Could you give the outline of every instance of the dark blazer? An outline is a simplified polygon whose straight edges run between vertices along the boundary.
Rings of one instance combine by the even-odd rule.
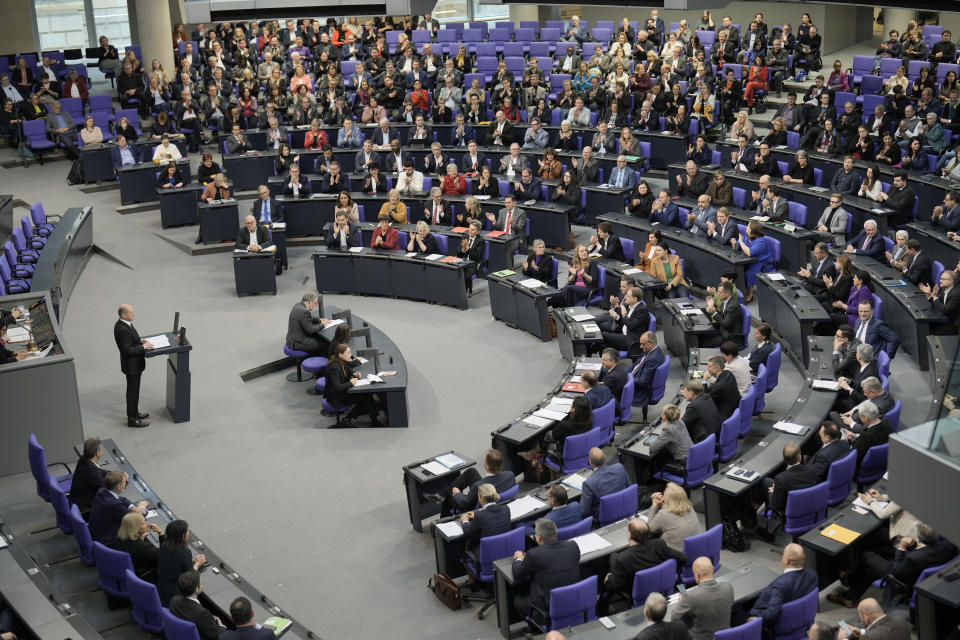
[[[331,362],[326,368],[326,386],[324,392],[324,398],[331,404],[338,407],[344,407],[350,404],[347,391],[353,386],[351,382],[352,374],[352,370],[335,362]]]
[[[110,151],[113,165],[116,170],[122,166],[122,158],[119,146],[113,146]],[[142,153],[138,147],[133,145],[128,144],[128,147],[137,163],[143,162]]]
[[[893,564],[889,573],[900,582],[910,588],[912,587],[924,569],[940,565],[950,561],[958,554],[958,548],[952,543],[944,539],[935,543],[910,551],[897,550]]]
[[[677,188],[677,194],[681,196],[698,197],[707,191],[711,183],[711,181],[706,172],[698,172],[688,186],[687,183],[687,173],[681,173],[682,183]],[[730,188],[732,194],[732,185]]]
[[[804,281],[808,289],[815,292],[825,288],[826,286],[822,278],[823,275],[827,275],[833,280],[837,279],[836,269],[830,256],[829,256],[821,263],[812,264],[811,275]]]
[[[158,549],[157,570],[157,588],[161,603],[165,606],[178,594],[177,579],[183,572],[193,570],[193,563],[191,551],[188,547],[171,547],[163,545]]]
[[[715,223],[715,234],[710,236],[710,240],[719,244],[722,246],[730,246],[730,240],[737,237],[739,233],[739,229],[736,220],[729,218],[724,228],[719,222]]]
[[[258,629],[254,626],[239,627],[235,630],[225,630],[219,636],[219,640],[275,640],[276,636],[272,630],[264,627]]]
[[[301,175],[299,179],[301,187],[298,193],[298,198],[308,198],[311,194],[311,185],[310,180]],[[289,180],[284,181],[284,190],[283,195],[290,197],[293,197],[294,193]]]
[[[551,256],[545,254],[538,265],[534,263],[535,253],[531,253],[527,258],[529,268],[523,270],[524,275],[531,278],[535,278],[543,282],[549,281],[552,277],[552,267],[553,261]],[[957,294],[958,304],[960,304],[960,293]]]
[[[469,153],[465,153],[461,159],[460,170],[464,173],[471,173],[475,172],[478,173],[483,166],[487,164],[487,160],[486,155],[477,150],[477,162],[475,165],[471,160]]]
[[[70,504],[76,504],[82,513],[89,512],[95,495],[104,484],[104,479],[107,472],[96,463],[82,455],[75,466],[69,497]]]
[[[778,619],[782,605],[805,595],[817,587],[817,574],[812,570],[806,568],[782,573],[761,592],[749,614],[751,616],[758,616],[763,618],[763,626],[772,627]]]
[[[909,640],[911,636],[910,625],[904,618],[888,615],[884,615],[883,617],[875,621],[867,631],[860,636],[860,640]]]
[[[769,354],[773,351],[774,346],[770,341],[766,341],[764,344],[755,346],[749,356],[749,362],[752,373],[756,375],[761,364],[766,364]]]
[[[181,595],[176,595],[170,601],[168,608],[172,614],[182,619],[195,623],[201,640],[216,640],[219,636],[219,627],[212,613],[197,602]]]
[[[623,389],[627,381],[626,371],[621,366],[615,366],[609,371],[603,368],[600,371],[599,381],[607,386],[618,403]]]
[[[368,175],[364,176],[362,191],[366,193],[374,193],[372,186],[376,186],[376,193],[381,194],[388,193],[387,184],[384,176],[382,173],[378,173],[375,180],[372,175]]]
[[[508,121],[505,121],[502,131],[501,140],[504,144],[503,146],[508,146],[514,141],[514,127],[512,123]],[[495,141],[498,124],[496,120],[493,120],[487,128],[486,141],[488,145],[493,145]]]
[[[347,243],[348,248],[363,246],[361,235],[357,225],[352,222],[348,222]],[[325,245],[330,248],[340,248],[340,243],[339,236],[334,233],[333,227],[326,233]]]
[[[633,374],[635,386],[634,404],[638,406],[646,406],[649,402],[651,391],[651,387],[656,370],[665,360],[664,354],[658,346],[649,352],[634,369]]]
[[[622,464],[618,462],[597,468],[592,475],[583,482],[580,504],[581,516],[585,518],[589,516],[597,518],[599,510],[599,502],[601,497],[624,489],[631,483]]]
[[[571,540],[562,541],[552,540],[543,545],[530,549],[522,560],[514,560],[512,567],[515,581],[531,580],[531,590],[532,604],[547,612],[549,605],[549,593],[554,588],[567,586],[580,580],[580,551],[578,545]]]
[[[554,522],[558,528],[575,524],[581,521],[580,506],[578,502],[568,502],[566,505],[553,509],[543,517]],[[526,532],[528,536],[534,536],[535,523],[532,521],[526,525]]]
[[[814,467],[798,464],[785,469],[774,477],[774,490],[770,497],[769,506],[772,511],[783,513],[786,507],[787,495],[789,491],[811,487],[819,481]]]
[[[870,320],[866,331],[865,342],[874,347],[875,353],[882,348],[893,358],[901,342],[900,337],[882,321],[875,317]],[[862,320],[858,320],[854,328],[855,335],[858,333]]]
[[[807,464],[813,468],[817,478],[817,482],[821,482],[827,479],[830,465],[848,454],[850,450],[850,445],[846,440],[838,439],[823,446],[808,460]]]
[[[932,326],[934,333],[938,335],[955,335],[960,325],[960,289],[955,286],[948,293],[945,301],[943,291],[933,299],[932,304],[934,309],[949,318],[950,322]]]
[[[733,373],[725,369],[717,378],[715,382],[709,385],[706,394],[713,400],[717,410],[722,420],[726,420],[730,418],[735,410],[739,407],[741,396]]]
[[[619,238],[616,234],[611,232],[605,244],[598,236],[600,250],[599,257],[606,258],[622,262],[626,261],[622,245]]]
[[[706,438],[712,433],[718,436],[722,425],[723,419],[711,397],[706,394],[700,394],[688,403],[682,419],[686,426],[691,439],[694,443],[699,442]]]
[[[128,513],[131,501],[122,496],[116,497],[105,488],[101,487],[94,496],[89,521],[89,530],[93,540],[106,544],[112,543],[116,537],[123,516]]]
[[[511,518],[508,505],[492,503],[474,511],[474,518],[462,524],[463,533],[466,539],[481,538],[505,533],[511,529]]]
[[[631,315],[625,315],[615,322],[613,332],[619,334],[623,334],[623,328],[626,327],[627,331],[626,335],[630,343],[639,341],[642,334],[648,330],[650,319],[650,314],[644,307],[639,301],[633,309]]]
[[[292,308],[288,320],[288,330],[286,338],[286,344],[295,349],[304,349],[309,350],[314,344],[322,330],[322,325],[318,319],[314,319],[303,303],[299,302]]]
[[[485,245],[485,240],[479,235],[474,238],[473,245],[465,251],[458,249],[457,256],[461,258],[467,258],[479,265],[483,260],[483,256]],[[469,237],[465,237],[469,243]]]
[[[863,255],[871,257],[883,261],[884,246],[883,239],[879,233],[875,234],[868,244],[866,249],[862,248],[867,236],[865,231],[861,230],[853,239],[848,241],[849,246],[854,247],[856,255]]]
[[[423,209],[429,210],[429,214],[424,213],[422,208],[417,216],[409,216],[414,220],[422,220],[432,225],[432,219],[434,203],[431,197],[423,202]],[[447,225],[451,223],[451,214],[452,208],[449,202],[442,198],[439,204],[441,209],[438,224],[443,225]]]
[[[338,181],[335,183],[332,182],[332,176],[328,173],[324,175],[320,187],[318,188],[318,192],[325,193],[337,193],[342,190],[351,191],[351,182],[349,176],[348,176],[342,172],[338,176]]]
[[[676,559],[680,568],[686,561],[686,556],[681,552],[669,547],[662,538],[651,538],[642,544],[631,545],[620,551],[611,554],[609,562],[610,566],[610,577],[605,581],[604,586],[608,592],[618,592],[627,595],[631,594],[635,572],[653,567],[671,558]]]
[[[113,549],[126,552],[130,554],[135,574],[142,579],[155,584],[157,580],[157,572],[159,549],[148,539],[139,539],[134,541],[126,540],[116,540],[110,545]]]
[[[423,255],[428,255],[438,253],[438,246],[435,235],[433,233],[429,233],[423,240],[425,249],[421,252],[419,245],[414,241],[412,251],[419,253]],[[401,249],[406,249],[406,247],[401,247]]]
[[[141,338],[135,328],[122,320],[118,319],[114,327],[114,336],[120,355],[121,371],[126,375],[136,375],[142,373],[145,368],[145,350],[141,342]]]
[[[887,443],[893,430],[891,424],[886,418],[882,418],[879,422],[863,430],[857,438],[853,442],[851,448],[857,451],[857,471],[859,472],[860,465],[869,448]]]
[[[476,505],[478,492],[478,488],[481,484],[488,483],[493,485],[499,494],[511,488],[517,484],[515,475],[512,471],[506,470],[493,475],[487,476],[475,482],[467,489],[453,496],[452,500],[459,510],[464,511],[470,510]]]
[[[256,237],[257,245],[263,248],[269,247],[273,244],[268,231],[265,227],[257,224],[256,233]],[[244,225],[238,231],[235,246],[236,249],[246,249],[249,245],[249,233]]]
[[[635,636],[635,640],[689,640],[690,636],[687,628],[683,621],[672,621],[668,622],[662,621],[661,622],[652,624],[644,628],[640,633]]]
[[[525,184],[521,179],[516,181],[520,183],[519,190],[514,183],[511,183],[510,192],[518,202],[523,202],[529,200],[539,200],[543,199],[542,190],[542,184],[539,178],[531,177],[530,182]]]
[[[937,283],[932,282],[932,261],[924,250],[916,254],[907,270],[903,273],[904,279],[914,284],[929,284],[932,286]]]
[[[711,317],[711,321],[719,332],[724,341],[731,340],[735,342],[742,348],[745,342],[745,337],[743,333],[743,316],[737,299],[731,296],[724,306],[723,311],[717,309]]]
[[[275,199],[272,195],[269,198],[269,209],[271,221],[282,222],[284,218],[282,207]],[[253,203],[251,211],[259,223],[265,223],[262,215],[263,203],[264,201],[258,197]]]
[[[183,182],[183,176],[179,169],[175,171],[173,178],[171,183],[171,179],[169,178],[165,168],[164,167],[157,178],[155,183],[158,188],[162,188],[165,184],[172,184],[175,185]]]

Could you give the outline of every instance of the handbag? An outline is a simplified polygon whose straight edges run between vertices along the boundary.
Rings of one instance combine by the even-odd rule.
[[[746,551],[747,547],[745,541],[737,523],[732,520],[724,519],[722,522],[722,548],[735,552],[741,552]]]
[[[438,599],[451,610],[459,610],[462,606],[462,598],[460,588],[449,576],[444,573],[436,573],[428,582],[427,588],[434,592]]]

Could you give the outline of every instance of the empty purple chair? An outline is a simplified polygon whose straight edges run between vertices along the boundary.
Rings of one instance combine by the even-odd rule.
[[[18,262],[24,264],[35,264],[39,258],[39,253],[31,249],[27,246],[27,242],[21,227],[14,227],[12,230],[11,238],[17,253]]]
[[[75,504],[70,506],[70,517],[73,534],[78,547],[78,553],[82,561],[89,566],[94,566],[93,545],[93,541],[87,524],[83,519],[78,507]]]
[[[688,560],[682,570],[681,579],[687,586],[696,582],[692,571],[692,562],[702,556],[710,558],[714,565],[714,572],[720,569],[720,551],[722,544],[722,524],[718,524],[705,532],[685,539],[682,550]]]
[[[10,266],[5,255],[0,256],[0,280],[2,280],[6,294],[12,294],[29,292],[31,284],[29,279],[18,277],[14,277]]]
[[[807,211],[807,206],[800,203],[790,201],[788,204],[789,212],[788,216],[791,222],[802,227],[806,225]]]
[[[741,425],[740,411],[738,407],[730,417],[722,423],[717,451],[717,455],[719,462],[727,462],[737,454],[739,442],[739,436]]]
[[[882,444],[869,448],[860,463],[856,479],[859,485],[871,484],[880,478],[887,471],[887,463],[889,444]]]
[[[53,148],[57,145],[47,138],[44,120],[31,120],[23,122],[23,132],[26,144],[34,152],[40,154],[40,161],[42,165],[42,152]]]
[[[893,407],[883,417],[889,421],[894,432],[898,430],[901,411],[901,401],[897,400]]]
[[[632,405],[635,394],[635,381],[631,372],[627,372],[627,380],[621,392],[621,396],[618,400],[619,416],[616,424],[621,425],[626,424],[632,416]]]
[[[97,585],[108,594],[108,603],[111,598],[125,600],[129,599],[126,580],[126,571],[134,572],[130,555],[126,552],[114,550],[94,540],[93,545],[95,562],[99,575]]]
[[[799,536],[814,528],[826,520],[827,515],[828,483],[824,482],[808,488],[788,491],[785,514],[784,532],[794,536]]]
[[[588,452],[598,439],[602,431],[600,427],[596,427],[584,433],[568,436],[564,441],[562,461],[558,464],[549,458],[544,457],[544,464],[557,473],[567,474],[572,473],[588,466]]]
[[[714,640],[761,640],[762,636],[762,618],[758,617],[742,625],[725,630],[718,631],[714,633]]]
[[[133,571],[126,570],[126,583],[131,605],[131,615],[141,628],[149,633],[158,634],[163,630],[162,617],[163,608],[159,598],[156,586],[137,577]]]
[[[193,622],[181,619],[172,614],[168,609],[163,608],[161,613],[162,619],[162,630],[166,640],[201,640],[196,626]]]
[[[755,388],[752,384],[747,393],[742,396],[740,402],[739,409],[741,421],[739,438],[742,438],[749,434],[752,428],[752,420],[756,394]]]
[[[711,433],[708,437],[694,445],[689,449],[683,476],[676,475],[666,471],[662,471],[654,474],[657,478],[665,481],[674,482],[686,488],[688,491],[701,485],[713,472],[713,462],[716,445],[716,434]]]
[[[633,484],[620,491],[601,497],[599,501],[598,522],[601,527],[628,517],[636,513],[638,506],[638,484]]]
[[[478,581],[490,586],[494,580],[494,574],[493,563],[497,560],[513,556],[516,550],[523,551],[525,547],[525,529],[521,526],[502,534],[480,538],[480,544],[476,555],[467,554],[464,558],[464,565],[468,573]],[[487,609],[495,604],[495,600],[491,598],[467,595],[464,600],[484,602],[477,614],[478,619],[482,619]]]
[[[17,259],[17,253],[11,241],[7,240],[3,245],[3,256],[7,263],[14,265],[11,269],[11,275],[15,278],[32,278],[35,265],[31,264],[18,264]]]
[[[283,349],[285,356],[296,359],[296,373],[291,373],[286,376],[286,380],[293,382],[300,382],[304,381],[302,373],[302,364],[305,359],[309,357],[309,353],[305,351],[297,350],[284,344]]]
[[[31,205],[30,210],[31,219],[37,234],[45,237],[50,235],[53,231],[55,227],[55,222],[51,222],[52,218],[59,222],[60,216],[46,216],[42,203],[38,202]]]
[[[593,522],[592,517],[587,517],[577,523],[558,528],[557,533],[558,540],[568,540],[587,533],[591,530]]]
[[[847,455],[836,461],[831,464],[828,471],[827,482],[828,491],[827,504],[830,506],[836,506],[844,501],[851,491],[856,468],[856,451],[850,451]]]
[[[593,423],[594,429],[600,429],[606,438],[605,442],[612,440],[614,433],[613,427],[615,418],[616,399],[612,399],[605,404],[597,408],[593,412]]]
[[[50,501],[55,513],[57,526],[64,534],[71,535],[73,534],[72,526],[71,511],[66,497],[66,493],[61,489],[55,479],[51,476],[48,486],[48,490],[50,495]]]
[[[37,485],[37,494],[46,501],[50,501],[49,487],[52,480],[64,492],[68,492],[72,481],[73,473],[60,476],[53,476],[49,471],[43,447],[39,444],[34,434],[31,433],[28,440],[28,454],[31,470]],[[68,467],[63,463],[56,463],[61,464],[69,471]]]
[[[597,582],[597,576],[593,575],[569,586],[553,588],[550,592],[549,611],[549,628],[544,631],[579,625],[596,619]]]
[[[671,558],[653,567],[635,572],[632,591],[633,607],[639,607],[643,606],[648,595],[655,592],[668,596],[674,592],[674,587],[677,580],[677,561]]]
[[[42,250],[47,241],[47,238],[36,234],[29,215],[25,215],[21,217],[20,225],[28,247],[33,250]]]
[[[818,608],[819,589],[813,589],[807,594],[795,600],[783,604],[779,615],[774,626],[774,636],[776,640],[802,640],[807,637],[807,631],[814,621]]]
[[[625,256],[626,260],[629,264],[634,264],[636,256],[635,249],[635,241],[631,239],[620,237],[619,240]]]

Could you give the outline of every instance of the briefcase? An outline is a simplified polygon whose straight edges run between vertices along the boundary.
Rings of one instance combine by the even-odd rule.
[[[450,577],[443,573],[436,573],[428,582],[428,588],[433,591],[439,600],[451,610],[459,610],[462,606],[462,598],[460,588]]]

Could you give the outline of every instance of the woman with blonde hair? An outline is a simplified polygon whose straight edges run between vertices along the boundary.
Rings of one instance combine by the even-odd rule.
[[[684,489],[680,486],[672,482],[667,484],[663,492],[658,492],[651,495],[652,505],[649,512],[649,527],[651,535],[659,535],[669,547],[679,551],[683,551],[683,543],[686,538],[705,532]]]
[[[572,261],[568,265],[566,283],[562,290],[550,297],[550,304],[555,307],[572,307],[586,299],[592,289],[596,287],[599,280],[599,268],[596,262],[591,260],[586,245],[581,244],[576,247]]]
[[[387,194],[388,198],[387,202],[384,202],[379,213],[381,214],[385,213],[389,214],[392,220],[399,224],[406,224],[408,220],[407,213],[407,208],[405,204],[400,201],[398,189],[391,189]]]
[[[679,408],[673,404],[667,404],[661,412],[661,420],[662,429],[658,438],[650,447],[650,457],[655,459],[654,465],[662,470],[665,466],[670,473],[683,474],[686,460],[689,450],[693,443],[685,424],[681,419]],[[657,454],[667,454],[670,460],[666,460],[666,456]]]
[[[457,213],[455,217],[456,226],[468,226],[472,220],[479,220],[483,226],[484,220],[484,216],[480,205],[480,201],[476,199],[472,194],[465,199],[464,206],[464,213]]]
[[[201,196],[202,201],[210,203],[216,200],[226,200],[230,199],[230,190],[225,176],[222,172],[212,176],[212,180],[205,188]]]
[[[755,133],[753,124],[749,119],[747,111],[742,110],[737,113],[735,121],[731,127],[728,137],[729,140],[736,142],[740,134],[743,133],[747,136],[749,142],[753,142],[755,138]]]
[[[438,248],[436,239],[430,231],[430,228],[426,221],[421,220],[416,223],[416,232],[410,235],[407,247],[407,252],[416,252],[427,255],[438,253]]]
[[[147,522],[139,511],[130,511],[122,518],[119,530],[116,538],[110,546],[115,550],[124,551],[130,554],[134,572],[137,577],[153,584],[157,583],[157,563],[159,555],[159,550],[147,537],[152,532],[159,535],[159,542],[163,541],[163,532],[157,525]]]

